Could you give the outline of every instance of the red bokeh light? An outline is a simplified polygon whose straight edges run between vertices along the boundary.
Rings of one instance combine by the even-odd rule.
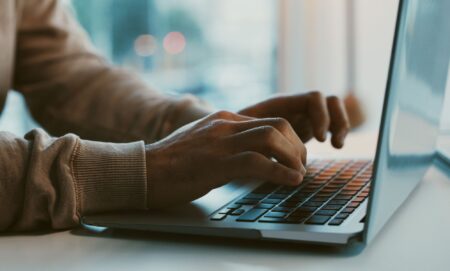
[[[165,50],[168,54],[174,55],[179,54],[183,52],[186,46],[186,40],[184,36],[181,32],[169,32],[165,37],[163,41],[163,46]]]

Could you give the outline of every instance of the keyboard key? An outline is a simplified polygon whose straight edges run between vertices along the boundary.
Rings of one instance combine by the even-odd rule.
[[[276,204],[261,203],[257,205],[253,208],[264,209],[270,209],[274,207],[275,205]]]
[[[296,211],[307,212],[311,213],[315,211],[318,208],[314,207],[309,207],[303,206],[298,208],[297,207]]]
[[[261,202],[263,203],[272,204],[277,204],[281,202],[283,200],[281,199],[265,199]]]
[[[241,199],[236,202],[235,203],[235,204],[248,205],[256,205],[258,202],[258,200],[248,199]]]
[[[332,200],[328,203],[330,204],[335,205],[344,205],[349,201],[345,200]]]
[[[280,212],[287,213],[293,210],[291,209],[293,208],[283,207],[277,207],[271,210],[274,212]]]
[[[334,199],[339,200],[349,200],[353,197],[349,195],[344,195],[338,194],[338,195],[334,197]]]
[[[217,221],[222,220],[228,215],[224,214],[217,213],[215,214],[209,219]]]
[[[287,217],[289,217],[306,218],[310,216],[312,213],[313,212],[307,212],[299,210],[297,210],[293,212]]]
[[[224,208],[217,213],[222,214],[227,214],[231,213],[234,209]]]
[[[285,219],[286,223],[299,224],[303,222],[305,219],[306,221],[307,216],[303,217],[299,216],[295,217],[290,216],[286,218]]]
[[[347,186],[342,190],[345,191],[358,191],[361,189],[358,187],[353,187]]]
[[[358,197],[354,199],[353,202],[363,202],[365,199],[365,197]]]
[[[266,194],[254,194],[252,193],[247,195],[243,198],[246,199],[253,199],[260,200],[266,197]]]
[[[359,179],[353,179],[350,183],[349,181],[349,185],[356,185],[361,187],[365,185],[366,183],[366,182],[358,180]]]
[[[312,193],[298,192],[296,193],[294,193],[292,197],[300,198],[301,199],[305,199],[311,196]]]
[[[307,197],[300,197],[296,196],[293,196],[289,197],[287,200],[286,198],[286,202],[290,202],[297,203],[303,202],[305,201]]]
[[[312,193],[313,193],[318,189],[314,188],[306,188],[299,190],[304,193],[309,193],[307,192]]]
[[[348,207],[346,208],[340,212],[344,213],[352,213],[355,209],[356,208]]]
[[[296,207],[298,204],[299,203],[295,202],[286,201],[282,203],[278,206],[285,207],[291,207],[289,208]]]
[[[317,197],[313,197],[311,200],[311,201],[316,202],[324,202],[328,200],[329,199],[328,197],[324,197],[316,196]]]
[[[334,178],[333,183],[337,184],[341,184],[344,185],[348,183],[349,181],[346,179],[335,179]]]
[[[245,211],[244,209],[237,209],[233,210],[230,214],[230,215],[235,216],[243,214]]]
[[[237,204],[231,204],[229,205],[225,208],[232,209],[237,209],[241,208],[241,205]]]
[[[325,187],[328,189],[333,188],[334,190],[334,188],[338,189],[342,188],[345,184],[329,184]]]
[[[355,208],[359,206],[360,204],[360,202],[352,202],[348,204],[347,207],[351,207]]]
[[[342,207],[342,205],[330,205],[328,204],[323,207],[321,208],[324,210],[340,210]]]
[[[337,210],[321,210],[316,213],[314,214],[317,215],[332,216],[337,213]]]
[[[334,218],[336,219],[334,219],[328,223],[328,225],[337,226],[342,224],[344,220],[345,219]]]
[[[269,209],[260,209],[254,208],[252,209],[251,209],[242,215],[236,220],[238,221],[247,222],[251,222],[255,221],[260,217],[265,214],[268,210]]]
[[[301,206],[310,207],[319,207],[324,203],[318,202],[311,202],[309,201],[307,202],[303,205]]]
[[[338,188],[328,188],[326,187],[322,189],[321,192],[332,193],[334,193],[338,191],[340,189]]]
[[[353,196],[358,193],[356,192],[358,191],[346,191],[344,190],[342,191],[338,194],[343,195],[348,195]]]
[[[326,216],[314,215],[306,221],[306,224],[310,224],[321,225],[325,224],[331,217],[332,216]]]
[[[341,219],[346,219],[349,215],[349,213],[340,213],[335,217]]]
[[[273,194],[268,197],[270,199],[283,199],[287,197],[289,195],[285,194]]]
[[[283,218],[287,215],[286,213],[278,212],[271,212],[267,213],[264,217],[279,218]]]
[[[321,191],[316,194],[316,195],[321,197],[325,197],[330,198],[333,194],[334,196],[334,192],[325,192]]]

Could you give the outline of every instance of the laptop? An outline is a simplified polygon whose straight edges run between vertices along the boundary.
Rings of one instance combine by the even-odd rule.
[[[450,55],[450,0],[404,0],[399,2],[398,15],[376,153],[372,160],[317,160],[309,162],[307,175],[301,185],[294,187],[282,186],[254,181],[238,180],[216,189],[196,201],[176,208],[159,211],[97,214],[83,217],[81,222],[88,228],[92,226],[116,229],[129,229],[214,236],[337,245],[347,245],[354,242],[369,244],[419,183],[434,159],[442,105],[447,79]]]
[[[439,136],[438,145],[438,151],[437,149],[438,158],[443,162],[450,168],[450,131],[444,131],[440,137]]]

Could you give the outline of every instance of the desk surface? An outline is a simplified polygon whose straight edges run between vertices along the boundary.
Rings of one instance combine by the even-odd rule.
[[[196,270],[374,270],[450,270],[450,171],[436,164],[430,170],[421,184],[372,243],[363,250],[359,247],[344,250],[317,246],[218,238],[188,236],[154,233],[120,232],[110,232],[95,234],[83,229],[77,229],[72,231],[24,236],[25,235],[0,236],[0,270]],[[355,143],[351,149],[347,147],[343,152],[356,154],[355,150],[362,151],[374,147],[374,143],[368,143],[367,138],[360,137],[360,143]],[[318,154],[325,153],[325,149],[313,142],[311,149],[316,149]],[[356,144],[366,147],[356,149]]]

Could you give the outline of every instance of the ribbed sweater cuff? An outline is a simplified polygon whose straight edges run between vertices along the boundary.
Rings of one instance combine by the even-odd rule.
[[[123,144],[105,143],[82,140],[75,151],[73,162],[73,166],[76,189],[77,205],[80,214],[94,213],[121,210],[143,210],[147,208],[147,184],[145,158],[145,150],[143,142],[139,142]]]

